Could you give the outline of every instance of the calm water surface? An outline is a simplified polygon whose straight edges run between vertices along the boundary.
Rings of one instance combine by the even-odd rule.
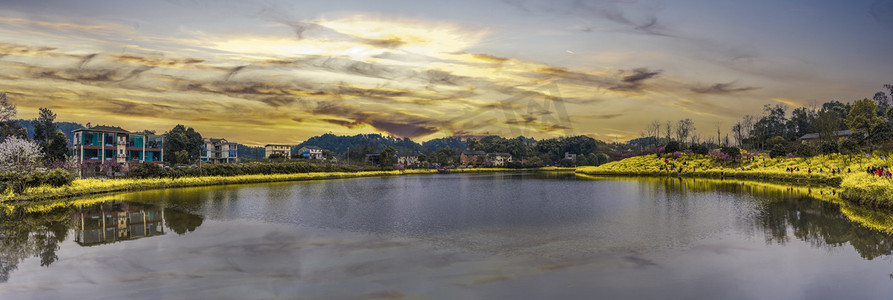
[[[0,299],[212,299],[317,298],[552,299],[614,299],[618,298],[707,299],[893,299],[893,237],[863,227],[846,219],[838,205],[779,190],[767,190],[734,182],[708,182],[689,179],[597,180],[578,178],[571,174],[489,174],[391,177],[162,190],[122,194],[117,201],[88,206],[59,209],[51,213],[0,217]]]

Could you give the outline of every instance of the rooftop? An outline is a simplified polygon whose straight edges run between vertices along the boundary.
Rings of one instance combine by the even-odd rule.
[[[821,136],[820,135],[819,133],[809,133],[799,138],[800,140],[813,139],[817,139]],[[833,133],[837,136],[847,136],[851,135],[851,131],[849,130],[843,130],[839,131],[836,131]]]
[[[115,126],[111,126],[99,125],[100,126],[95,126],[88,128],[84,128],[73,130],[74,131],[93,131],[104,132],[123,133],[127,133],[129,134],[130,132],[119,127]]]

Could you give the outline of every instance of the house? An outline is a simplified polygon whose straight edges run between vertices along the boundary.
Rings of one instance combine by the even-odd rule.
[[[507,153],[492,153],[487,156],[489,156],[488,165],[496,167],[505,166],[507,163],[512,162],[512,158],[511,154]]]
[[[291,145],[279,144],[266,144],[265,147],[265,154],[264,158],[269,159],[271,155],[277,154],[285,158],[289,158],[290,156]]]
[[[486,153],[483,151],[479,151],[465,150],[460,153],[460,165],[474,165],[479,166],[484,164],[485,160]]]
[[[416,166],[420,164],[419,157],[417,154],[404,154],[402,155],[398,155],[397,159],[397,163],[406,166]]]
[[[324,160],[326,159],[323,153],[323,149],[319,147],[315,146],[303,146],[298,150],[298,154],[310,159],[320,159]]]
[[[802,136],[795,141],[801,143],[806,142],[808,143],[813,142],[818,142],[821,136],[820,133],[810,133]],[[851,135],[853,133],[849,130],[843,130],[839,131],[835,131],[833,134],[838,138],[844,138]],[[867,137],[867,134],[864,135]]]
[[[73,153],[76,157],[78,163],[93,162],[100,163],[110,161],[121,163],[131,162],[163,164],[163,136],[145,133],[133,133],[116,126],[95,126],[73,130]]]
[[[232,163],[238,161],[238,143],[229,142],[221,137],[220,139],[214,138],[204,138],[202,146],[201,155],[200,157],[202,162],[213,163]]]
[[[569,159],[573,161],[576,161],[577,154],[569,153],[570,152],[565,152],[564,160],[565,159]]]

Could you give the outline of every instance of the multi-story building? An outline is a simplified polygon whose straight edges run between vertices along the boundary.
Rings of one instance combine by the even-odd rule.
[[[163,164],[163,136],[144,133],[132,133],[119,127],[111,126],[95,126],[74,130],[73,150],[78,162],[99,162],[114,161],[118,163],[134,162]]]
[[[490,158],[488,161],[488,165],[496,167],[505,166],[507,163],[512,162],[512,158],[511,154],[507,153],[493,153],[489,154]]]
[[[290,151],[292,146],[283,144],[267,144],[265,147],[265,158],[270,158],[270,156],[276,154],[280,155],[285,158],[290,158]]]
[[[323,149],[319,147],[315,146],[303,146],[298,150],[298,154],[310,159],[320,159],[325,160],[325,157],[323,153]]]
[[[486,153],[483,151],[479,151],[465,150],[460,153],[460,165],[475,165],[479,166],[484,164],[485,160]]]
[[[218,139],[214,138],[205,138],[202,145],[201,157],[200,157],[203,162],[212,163],[233,163],[238,161],[238,143],[229,142],[222,138]]]
[[[419,156],[416,154],[401,154],[403,155],[398,155],[397,159],[397,163],[403,165],[407,167],[411,167],[418,166],[420,163]]]

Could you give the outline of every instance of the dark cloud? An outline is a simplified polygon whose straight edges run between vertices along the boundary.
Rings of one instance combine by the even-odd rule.
[[[228,81],[239,72],[246,68],[248,66],[242,65],[244,66],[239,66],[231,68],[225,77],[224,81]]]
[[[614,114],[604,114],[591,116],[592,118],[599,119],[611,119],[623,116],[625,115],[620,113],[616,113]]]
[[[273,107],[278,107],[290,105],[296,102],[298,99],[294,98],[282,97],[268,97],[260,99],[260,101],[269,105]]]
[[[342,120],[332,119],[321,119],[321,120],[329,123],[338,125],[343,126],[349,128],[353,128],[359,125],[361,125],[361,123],[354,122]]]
[[[430,84],[441,85],[447,85],[454,86],[465,83],[469,78],[462,76],[458,76],[448,72],[436,70],[429,70],[424,73],[424,78],[427,79]]]
[[[359,42],[379,48],[384,48],[391,49],[399,47],[405,44],[405,43],[402,39],[395,37],[387,39],[376,39],[360,38],[356,38]]]
[[[341,119],[323,118],[320,120],[330,123],[352,128],[362,124],[366,124],[397,137],[406,137],[413,138],[430,134],[439,131],[438,121],[426,119],[420,117],[407,115],[399,112],[373,112],[366,109],[348,105],[343,105],[331,103],[319,103],[317,107],[310,112],[315,115],[333,116]],[[343,120],[349,119],[353,121]]]
[[[699,86],[691,88],[690,90],[696,93],[705,94],[727,94],[739,92],[742,92],[759,89],[758,87],[753,87],[749,86],[743,87],[736,87],[737,81],[734,81],[726,83],[717,83],[711,86]]]
[[[120,55],[114,55],[113,60],[119,63],[135,64],[154,67],[181,68],[187,66],[194,65],[205,62],[205,59],[189,58],[166,58],[159,54],[160,55],[147,56],[135,54],[122,54]]]
[[[86,55],[82,57],[81,61],[78,66],[79,68],[83,68],[85,64],[86,64],[92,60],[97,56],[100,54],[98,53],[94,53],[92,54]]]
[[[438,127],[431,126],[422,121],[416,122],[403,123],[384,120],[372,120],[368,123],[375,128],[389,133],[395,136],[412,138],[429,135],[438,131]]]
[[[646,80],[653,78],[659,75],[663,71],[659,70],[653,71],[646,68],[638,68],[631,71],[620,71],[621,79],[619,83],[613,86],[609,87],[609,89],[617,91],[623,91],[636,92],[641,91],[643,85]]]
[[[617,5],[618,1],[593,1],[575,0],[570,3],[567,13],[575,15],[580,15],[584,17],[593,17],[606,20],[623,27],[623,30],[631,31],[636,33],[660,36],[672,36],[667,28],[661,25],[657,16],[653,9],[645,7],[639,10],[643,11],[643,16],[635,17],[631,16]],[[588,32],[593,30],[591,27],[585,27],[584,31]]]

